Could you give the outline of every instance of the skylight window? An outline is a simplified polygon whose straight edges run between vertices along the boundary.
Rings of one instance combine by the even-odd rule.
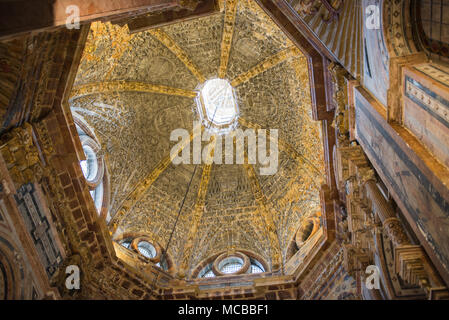
[[[197,100],[197,103],[200,115],[204,123],[207,128],[214,128],[220,131],[228,129],[235,123],[238,116],[238,105],[234,90],[228,80],[222,79],[213,79],[205,82],[200,90],[200,94]]]

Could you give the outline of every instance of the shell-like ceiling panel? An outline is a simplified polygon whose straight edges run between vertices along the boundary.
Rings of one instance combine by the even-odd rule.
[[[126,26],[98,23],[92,24],[70,101],[74,117],[92,129],[102,148],[109,178],[111,229],[115,236],[125,233],[146,234],[168,252],[176,268],[187,274],[206,258],[223,251],[248,250],[262,258],[271,267],[285,263],[287,249],[303,219],[321,211],[319,193],[324,174],[323,146],[320,126],[312,120],[307,60],[287,37],[253,0],[227,0],[221,2],[221,11],[210,16],[184,21],[130,35]],[[181,128],[192,134],[194,121],[201,120],[197,107],[198,90],[204,82],[216,78],[223,78],[229,81],[236,95],[239,113],[236,122],[237,129],[278,129],[278,170],[273,175],[261,175],[261,164],[175,164],[171,162],[170,152],[175,143],[169,140],[173,130]]]

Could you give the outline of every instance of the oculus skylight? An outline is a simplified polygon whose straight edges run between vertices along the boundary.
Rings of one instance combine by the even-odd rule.
[[[220,132],[228,130],[237,120],[239,111],[236,97],[234,89],[227,79],[220,79],[212,79],[207,81],[201,86],[199,95],[197,99],[197,105],[200,116],[201,117],[206,128],[215,129]]]

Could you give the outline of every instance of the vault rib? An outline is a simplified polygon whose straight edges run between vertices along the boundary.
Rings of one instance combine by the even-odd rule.
[[[113,227],[112,233],[114,233],[123,220],[126,215],[126,213],[130,211],[144,195],[161,174],[165,171],[172,161],[177,155],[177,153],[172,152],[158,163],[154,169],[146,178],[139,182],[126,198],[121,205],[116,214],[115,214],[111,223]],[[189,146],[191,142],[194,138],[196,130],[194,130],[190,135],[190,139],[185,141],[179,148],[178,153],[182,151],[185,147]]]
[[[259,206],[262,217],[266,227],[269,239],[272,259],[272,270],[277,270],[281,265],[281,254],[280,243],[275,225],[271,208],[262,190],[258,179],[255,172],[253,165],[248,164],[248,158],[245,152],[245,162],[244,166],[256,201]]]
[[[279,138],[278,142],[279,146],[279,149],[285,152],[293,159],[298,163],[299,172],[289,183],[286,190],[290,190],[292,185],[294,184],[298,177],[302,175],[304,178],[304,174],[310,177],[308,180],[310,183],[315,185],[315,187],[319,188],[321,184],[315,182],[315,175],[321,175],[318,169],[305,157],[301,154],[290,144],[283,139]],[[254,129],[261,129],[260,125],[253,123],[249,121],[244,118],[239,118],[240,124],[244,127]],[[282,200],[280,200],[280,204],[283,205],[282,201],[286,201],[285,198]],[[308,189],[301,189],[301,191],[308,192]],[[281,220],[285,218],[285,215],[281,215]],[[315,174],[310,172],[311,168]]]
[[[235,87],[243,83],[244,83],[262,73],[266,71],[283,62],[291,57],[297,56],[302,53],[300,51],[296,46],[292,46],[277,53],[269,57],[265,60],[257,65],[246,72],[236,77],[231,83],[232,86]]]
[[[153,84],[141,82],[120,80],[120,81],[101,82],[91,83],[75,87],[71,92],[70,99],[81,97],[83,96],[101,93],[120,92],[128,91],[133,92],[140,92],[153,93],[186,97],[191,98],[195,98],[198,94],[194,91],[188,90]]]
[[[226,0],[223,36],[221,46],[221,52],[219,72],[218,73],[220,78],[224,79],[226,76],[229,59],[232,42],[233,35],[234,31],[238,0]]]
[[[192,226],[189,231],[186,243],[184,247],[183,254],[181,261],[178,275],[182,278],[185,277],[194,248],[195,238],[198,234],[198,229],[203,215],[206,202],[206,197],[208,189],[210,179],[211,175],[212,164],[216,142],[215,138],[213,138],[213,142],[209,145],[208,152],[208,158],[205,162],[207,163],[203,167],[202,175],[200,184],[194,208],[192,214]]]
[[[294,159],[300,164],[300,168],[302,168],[310,175],[309,169],[313,172],[318,175],[322,175],[318,168],[315,167],[312,162],[303,155],[296,150],[292,145],[283,139],[279,138],[278,142],[280,150],[284,151]],[[262,129],[260,125],[253,123],[249,121],[244,118],[240,117],[238,122],[244,127],[257,130],[258,129]],[[306,168],[301,167],[303,164]],[[305,170],[307,168],[309,170]]]
[[[262,216],[261,219],[264,223],[266,228],[266,232],[269,240],[270,246],[270,252],[272,260],[272,271],[277,269],[281,267],[282,259],[281,252],[280,243],[275,224],[273,218],[273,212],[269,203],[267,199],[262,190],[253,165],[249,164],[248,155],[245,149],[244,152],[244,163],[243,165],[249,181],[254,198],[258,206]],[[241,148],[243,146],[236,146],[237,148]],[[236,142],[236,138],[234,138],[234,144]]]
[[[198,80],[201,83],[205,82],[206,80],[204,76],[182,48],[178,46],[174,40],[166,33],[160,29],[152,29],[147,31],[155,38],[168,48],[191,72]]]

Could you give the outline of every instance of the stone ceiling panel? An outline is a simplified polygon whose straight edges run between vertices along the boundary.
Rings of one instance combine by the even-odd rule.
[[[79,115],[93,128],[106,155],[107,168],[110,176],[111,194],[111,217],[115,214],[127,194],[132,191],[133,187],[150,173],[163,158],[170,154],[170,132],[177,128],[185,128],[191,131],[193,120],[191,111],[192,107],[190,99],[157,94],[123,92],[118,94],[88,96],[72,101],[72,111]]]
[[[176,223],[176,219],[186,190],[194,170],[194,166],[190,165],[182,165],[176,166],[170,165],[147,191],[143,197],[121,222],[120,227],[125,232],[129,232],[145,234],[154,239],[164,248],[167,246],[172,231],[176,224],[176,228],[168,251],[175,263],[179,262],[180,257],[188,231],[191,210],[192,212],[196,198],[196,191],[201,178],[201,170],[197,170],[187,197],[185,202],[178,222]]]
[[[227,75],[229,79],[233,79],[245,72],[259,63],[281,51],[293,45],[291,41],[286,36],[253,0],[240,0],[238,3],[235,21],[235,27],[232,42],[232,48],[230,53],[229,64]]]
[[[109,24],[103,24],[98,22],[92,24],[78,74],[74,84],[75,88],[80,85],[88,83],[119,80],[136,81],[192,90],[197,86],[197,80],[181,61],[162,43],[148,32],[144,32],[136,34],[128,34],[128,28]]]
[[[237,249],[244,249],[252,251],[261,257],[269,264],[271,264],[271,258],[269,249],[270,245],[265,232],[265,227],[256,209],[252,211],[248,207],[247,212],[243,210],[238,214],[234,214],[226,212],[216,212],[216,214],[211,214],[203,220],[195,246],[197,250],[191,262],[193,268],[205,258],[224,251],[231,251]]]

